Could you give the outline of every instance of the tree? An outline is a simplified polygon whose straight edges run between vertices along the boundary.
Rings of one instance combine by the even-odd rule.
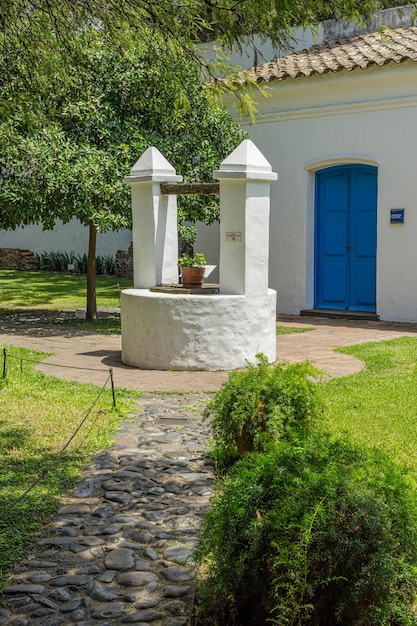
[[[21,68],[19,56],[12,67],[9,59],[3,59],[1,90],[4,104],[3,121],[0,127],[0,227],[4,229],[32,223],[41,223],[47,228],[52,228],[58,218],[67,223],[75,215],[90,231],[89,241],[87,283],[87,319],[96,319],[95,280],[95,244],[97,231],[130,227],[130,190],[123,180],[136,160],[150,144],[159,148],[186,179],[210,180],[219,163],[245,136],[225,112],[211,101],[201,83],[198,67],[173,44],[167,45],[163,38],[149,37],[149,45],[142,41],[120,49],[111,43],[103,31],[90,27],[73,35],[70,59],[77,59],[77,64],[67,64],[64,77],[54,74],[42,73],[34,91],[29,84],[16,79]],[[216,206],[199,199],[193,205],[188,198],[179,206],[182,219],[212,222],[218,214]],[[27,105],[29,101],[35,114]]]
[[[18,41],[22,52],[26,52],[27,68],[30,74],[34,61],[41,59],[47,66],[52,48],[62,51],[69,43],[75,31],[89,24],[102,29],[109,34],[111,39],[123,45],[132,34],[145,42],[150,33],[156,33],[167,41],[173,41],[210,73],[210,67],[195,48],[195,43],[208,40],[217,42],[227,50],[256,35],[270,39],[274,46],[287,48],[291,42],[291,28],[295,26],[307,27],[329,18],[366,20],[374,10],[398,5],[402,0],[261,0],[185,0],[178,2],[165,0],[76,0],[0,0],[0,45],[7,54]]]

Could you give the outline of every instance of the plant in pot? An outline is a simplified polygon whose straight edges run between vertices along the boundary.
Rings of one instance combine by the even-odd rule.
[[[188,288],[197,288],[202,287],[203,283],[206,266],[206,259],[205,255],[201,253],[197,253],[192,257],[187,254],[185,254],[178,259],[178,264],[181,270],[182,282],[183,287]]]

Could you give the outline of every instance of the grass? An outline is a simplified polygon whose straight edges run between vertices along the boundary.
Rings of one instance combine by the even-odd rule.
[[[0,313],[6,313],[29,310],[71,310],[86,307],[86,275],[55,274],[44,272],[34,272],[7,270],[0,270],[0,291],[1,295],[0,308]],[[119,306],[119,289],[132,287],[132,280],[113,277],[96,276],[97,306],[102,307],[110,307]]]
[[[381,449],[394,460],[409,469],[417,482],[417,338],[403,337],[395,340],[357,345],[339,350],[365,362],[366,368],[357,374],[330,380],[320,384],[326,404],[325,422],[328,427],[336,434],[348,438],[357,443]]]
[[[276,330],[276,334],[279,335],[284,335],[296,333],[301,333],[314,330],[314,328],[310,327],[299,327],[287,326],[277,325]]]
[[[120,316],[115,317],[99,317],[96,321],[92,322],[84,319],[59,320],[55,323],[58,325],[67,328],[73,328],[77,330],[91,331],[99,333],[110,334],[121,334],[121,327]]]
[[[122,418],[128,414],[139,393],[117,389],[117,408],[113,410],[111,389],[106,387],[83,426],[63,454],[60,453],[96,399],[100,388],[90,384],[79,384],[47,376],[34,370],[34,364],[46,355],[39,352],[15,347],[7,347],[7,378],[0,381],[0,590],[6,581],[14,564],[21,559],[58,506],[58,498],[67,492],[77,479],[89,456],[94,452],[107,446]],[[18,502],[25,490],[39,479],[33,489]],[[107,374],[103,371],[103,385]]]

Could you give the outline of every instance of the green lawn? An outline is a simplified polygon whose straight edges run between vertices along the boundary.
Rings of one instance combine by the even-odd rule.
[[[86,307],[86,275],[55,274],[46,272],[33,272],[6,270],[0,270],[0,314],[14,311],[37,310],[71,310]],[[119,306],[119,293],[120,289],[132,287],[132,280],[113,277],[96,276],[96,283],[97,303],[99,307],[108,307]]]
[[[107,386],[79,432],[64,453],[59,454],[87,413],[101,389],[93,385],[65,381],[34,371],[34,363],[45,357],[43,353],[7,346],[7,379],[0,378],[0,589],[5,582],[14,563],[22,557],[37,533],[58,507],[58,499],[73,485],[90,454],[107,446],[121,419],[129,414],[140,393],[116,389],[117,408],[113,410],[111,388]],[[36,479],[40,479],[33,489],[19,502],[14,503]]]
[[[346,437],[358,443],[382,449],[396,461],[409,468],[417,480],[417,338],[405,337],[388,341],[363,344],[339,350],[352,355],[365,362],[366,368],[357,374],[330,380],[320,384],[326,404],[325,422],[334,433]]]
[[[313,330],[314,330],[314,328],[308,327],[299,327],[287,326],[277,325],[276,328],[276,334],[279,335],[284,335],[296,333],[300,333],[307,332]]]

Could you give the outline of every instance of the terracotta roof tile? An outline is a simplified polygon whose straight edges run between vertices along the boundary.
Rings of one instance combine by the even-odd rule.
[[[256,82],[267,82],[302,76],[306,77],[316,74],[322,74],[346,70],[350,71],[356,68],[366,69],[375,65],[382,66],[391,63],[399,63],[409,60],[417,63],[417,27],[394,29],[387,29],[382,33],[377,32],[369,34],[351,36],[320,44],[304,50],[285,56],[251,69],[249,73],[255,78]]]

